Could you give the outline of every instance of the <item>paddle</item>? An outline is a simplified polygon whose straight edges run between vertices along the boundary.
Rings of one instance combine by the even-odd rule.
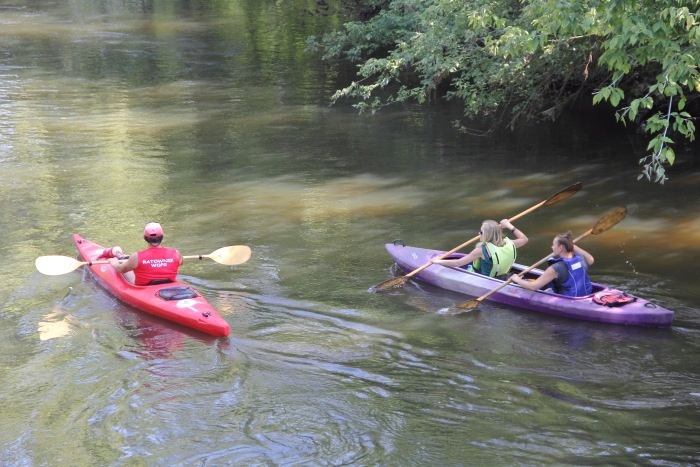
[[[593,227],[586,232],[573,240],[574,244],[589,235],[597,235],[606,231],[621,221],[627,215],[627,208],[623,206],[614,209],[603,216],[598,221]],[[476,308],[480,302],[502,289],[513,281],[511,277],[499,286],[476,299],[465,301],[458,304],[455,308],[468,311]],[[552,255],[550,254],[531,266],[527,268],[518,274],[521,277],[536,267],[549,259]]]
[[[578,182],[553,195],[547,199],[537,204],[509,219],[512,222],[541,207],[551,205],[568,198],[582,189],[582,182]],[[405,275],[389,279],[369,289],[373,292],[383,291],[403,286],[408,279],[431,265],[433,262],[429,262]],[[450,255],[472,243],[478,241],[479,235],[443,254],[435,259],[442,259]]]
[[[39,256],[35,262],[36,267],[42,274],[49,275],[61,275],[71,272],[84,265],[105,264],[110,262],[107,260],[103,260],[82,262],[70,257],[57,255]],[[251,250],[248,246],[242,245],[234,245],[220,248],[207,255],[199,255],[183,256],[183,259],[199,259],[208,258],[213,260],[220,264],[229,265],[235,265],[242,264],[248,261],[251,256]]]

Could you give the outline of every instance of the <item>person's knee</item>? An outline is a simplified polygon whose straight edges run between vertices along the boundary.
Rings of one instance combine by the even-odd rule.
[[[123,274],[123,276],[126,280],[132,284],[135,284],[135,274],[132,272],[134,271],[128,271]]]

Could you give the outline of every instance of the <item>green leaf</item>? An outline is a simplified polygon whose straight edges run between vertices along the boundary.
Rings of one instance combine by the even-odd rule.
[[[630,120],[634,121],[636,118],[639,106],[641,102],[639,99],[636,99],[631,102],[630,106],[629,117]]]
[[[611,104],[615,107],[617,107],[620,101],[620,100],[624,98],[624,92],[619,88],[613,88],[611,93],[610,100]]]
[[[662,157],[671,165],[673,165],[675,161],[675,154],[674,150],[670,147],[669,148],[668,146],[664,148]]]

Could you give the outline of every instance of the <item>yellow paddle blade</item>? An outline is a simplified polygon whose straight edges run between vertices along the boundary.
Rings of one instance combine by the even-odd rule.
[[[75,270],[86,263],[82,262],[70,257],[57,255],[39,256],[35,261],[35,266],[40,273],[47,275],[61,275]]]
[[[250,259],[252,252],[248,246],[242,245],[236,245],[221,248],[211,253],[209,257],[220,264],[229,265],[236,265],[245,263]]]
[[[209,258],[220,264],[229,265],[237,265],[242,264],[248,261],[252,254],[250,247],[243,245],[235,245],[220,248],[207,255],[198,255],[184,256],[183,259],[196,259]]]

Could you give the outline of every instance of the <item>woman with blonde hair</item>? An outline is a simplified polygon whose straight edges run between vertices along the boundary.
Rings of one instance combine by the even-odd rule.
[[[482,223],[479,233],[480,241],[473,251],[458,259],[434,259],[431,263],[445,266],[462,267],[469,264],[469,269],[484,275],[504,279],[517,257],[517,249],[525,245],[528,241],[528,237],[507,219],[503,219],[499,224],[493,220],[486,220]],[[516,238],[512,240],[503,236],[502,229],[509,229]]]

